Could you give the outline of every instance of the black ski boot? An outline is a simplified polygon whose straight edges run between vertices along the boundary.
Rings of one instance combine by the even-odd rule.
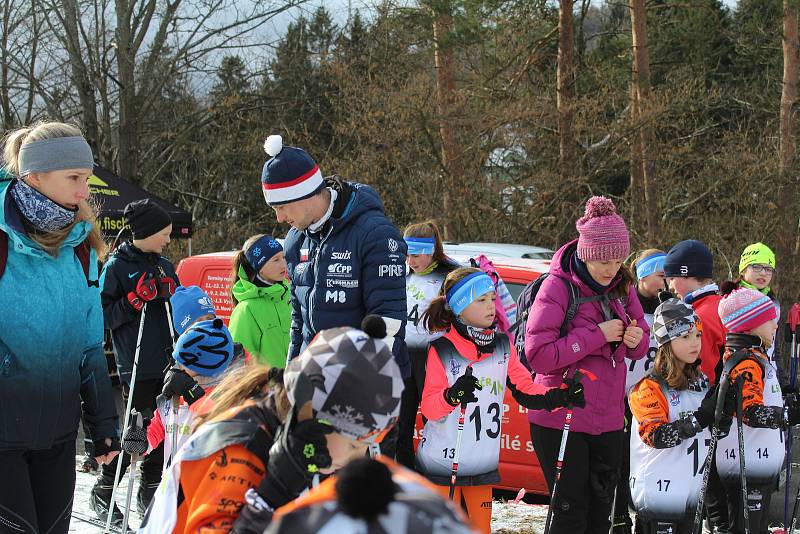
[[[153,498],[160,483],[146,483],[142,480],[137,495],[137,510],[141,518],[143,518],[148,507]]]
[[[625,514],[626,515],[617,515],[613,517],[612,530],[611,529],[612,534],[632,534],[632,530],[633,524],[631,520],[629,515]]]
[[[92,489],[90,495],[90,504],[92,509],[99,519],[105,523],[108,517],[109,506],[112,497],[113,487],[110,480],[106,480],[106,477],[100,476]],[[123,520],[123,514],[115,503],[112,514],[112,526],[121,527]]]

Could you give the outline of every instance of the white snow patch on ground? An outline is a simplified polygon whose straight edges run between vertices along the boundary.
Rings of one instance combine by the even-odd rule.
[[[90,492],[96,480],[96,474],[77,471],[75,493],[72,509],[83,515],[96,518],[89,503]],[[69,534],[102,534],[103,529],[77,519],[73,517],[69,530]],[[139,474],[137,469],[132,502],[133,509],[130,515],[129,528],[137,529],[140,521],[136,508],[136,492],[138,488],[138,480]],[[116,501],[121,511],[124,505],[128,483],[128,474],[126,473],[117,492]],[[76,458],[76,462],[79,466],[85,457],[80,456]]]

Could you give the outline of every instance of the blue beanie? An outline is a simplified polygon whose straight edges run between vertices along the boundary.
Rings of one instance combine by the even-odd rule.
[[[265,235],[261,237],[246,250],[244,251],[247,261],[255,273],[258,273],[265,264],[275,255],[283,250],[281,244],[270,235]]]
[[[261,179],[263,191],[267,204],[272,206],[285,204],[311,197],[324,188],[324,183],[318,166],[307,152],[302,149],[288,146],[283,147],[281,135],[270,135],[264,143],[265,150],[271,158],[264,165]]]
[[[713,255],[707,246],[702,242],[695,240],[685,240],[680,242],[671,248],[666,257],[664,263],[664,272],[666,277],[680,277],[713,278]]]
[[[186,328],[200,317],[204,315],[216,315],[216,311],[212,300],[207,293],[197,286],[179,286],[171,297],[170,302],[173,316],[172,318],[175,329],[178,335],[182,334]]]
[[[173,354],[174,359],[182,366],[202,376],[217,376],[226,370],[233,358],[233,343],[231,334],[221,319],[217,319],[201,321],[193,325],[178,338]]]

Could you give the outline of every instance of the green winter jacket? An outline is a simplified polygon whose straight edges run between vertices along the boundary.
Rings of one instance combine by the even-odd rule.
[[[268,287],[259,287],[251,282],[241,267],[238,278],[231,291],[238,302],[231,315],[229,329],[235,342],[241,343],[248,352],[260,363],[275,367],[285,368],[289,343],[289,335],[291,323],[291,307],[289,282],[285,281]]]

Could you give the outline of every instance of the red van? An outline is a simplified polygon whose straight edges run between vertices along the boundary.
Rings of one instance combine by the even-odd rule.
[[[548,495],[547,487],[530,439],[530,431],[525,408],[520,407],[507,392],[505,401],[501,439],[500,469],[501,481],[497,488],[515,491],[524,487],[528,493]],[[232,304],[229,297],[229,289],[233,258],[235,253],[231,251],[207,254],[189,257],[182,260],[177,267],[177,273],[182,285],[197,285],[203,288],[213,300],[219,317],[227,323],[232,310]],[[496,268],[515,300],[526,284],[549,270],[549,261],[527,259],[499,258],[493,261]],[[418,439],[422,427],[421,418],[418,414],[416,438]],[[461,261],[468,259],[455,257]]]

